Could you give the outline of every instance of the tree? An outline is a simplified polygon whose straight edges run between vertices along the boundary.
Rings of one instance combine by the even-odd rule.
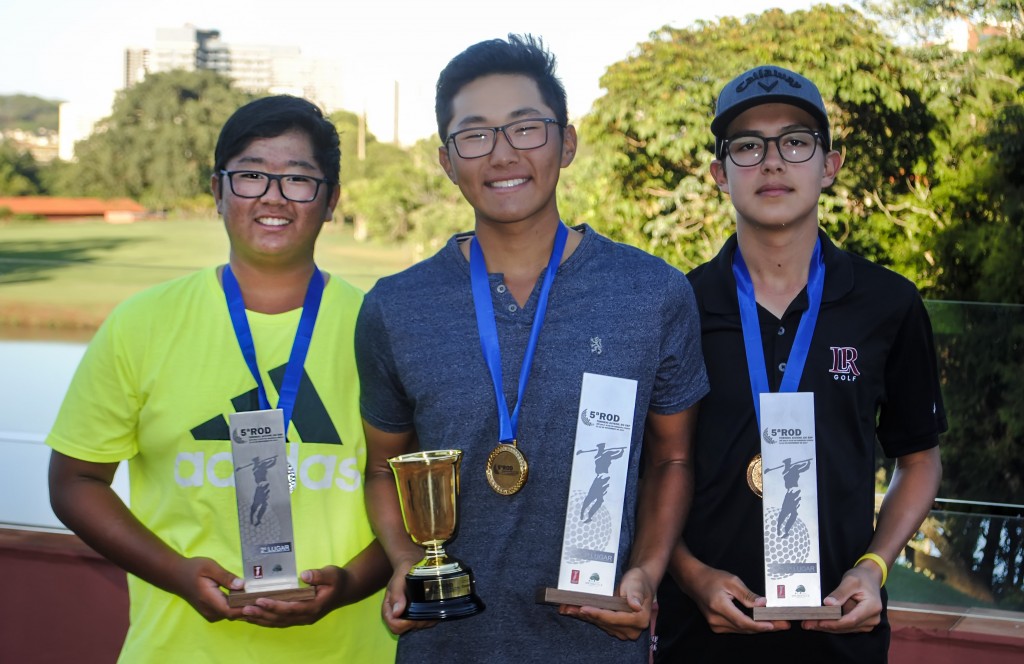
[[[421,140],[399,158],[377,168],[375,177],[363,179],[350,184],[347,201],[353,211],[364,222],[367,235],[380,239],[413,241],[422,253],[429,253],[455,232],[472,228],[473,219],[470,206],[464,205],[458,189],[446,177],[437,160],[437,138]]]
[[[710,258],[733,229],[732,210],[725,195],[718,193],[708,175],[714,142],[709,128],[717,92],[735,75],[758,64],[771,63],[797,70],[817,83],[828,105],[836,147],[845,153],[846,164],[836,184],[822,197],[822,224],[846,247],[912,277],[930,276],[924,244],[935,221],[926,215],[904,216],[895,204],[914,189],[934,147],[926,140],[933,122],[921,97],[917,63],[892,44],[874,23],[852,8],[821,7],[789,14],[778,10],[681,29],[664,27],[639,46],[637,54],[610,67],[601,81],[607,91],[582,125],[583,144],[592,143],[591,163],[568,176],[580,196],[602,217],[593,221],[598,228],[659,255],[686,270]]]
[[[1019,277],[1024,265],[1024,132],[1024,87],[1019,84],[1024,67],[1024,43],[1007,39],[986,43],[978,52],[959,54],[936,48],[922,53],[922,59],[928,57],[929,67],[923,71],[929,108],[939,121],[931,136],[938,149],[928,171],[930,189],[921,191],[928,204],[943,221],[936,230],[933,243],[938,268],[935,294],[948,299],[975,301],[1024,303],[1024,285]]]
[[[363,135],[363,158],[360,158],[359,140],[360,142],[359,116],[352,112],[341,110],[332,114],[330,118],[338,130],[342,154],[341,167],[342,184],[364,178],[377,178],[390,167],[408,160],[407,152],[394,144],[380,142],[375,135],[364,128]]]
[[[0,95],[0,130],[17,129],[33,132],[56,132],[58,128],[58,112],[59,102],[28,95],[17,94],[13,95]]]
[[[407,150],[378,141],[367,131],[365,141],[365,158],[361,161],[352,156],[357,154],[358,117],[345,111],[332,115],[341,136],[343,152],[342,161],[342,198],[340,206],[342,213],[356,225],[358,237],[389,241],[410,241],[420,256],[432,253],[453,233],[472,228],[473,220],[471,208],[464,204],[457,188],[446,177],[438,162],[437,149],[440,140],[435,136],[421,140]]]
[[[949,427],[941,442],[943,476],[939,496],[986,503],[1023,504],[1024,500],[1024,414],[1019,405],[1024,402],[1024,318],[1019,307],[935,301],[928,303],[939,353],[939,367]],[[943,558],[956,564],[944,574],[968,578],[970,584],[991,589],[992,599],[1009,610],[1024,609],[1024,525],[1019,518],[1003,518],[998,507],[985,506],[983,514],[948,513],[934,515],[944,539],[939,546]]]
[[[1024,139],[1024,86],[1020,85],[1024,64],[1024,12],[1017,0],[891,0],[883,5],[869,5],[883,17],[905,16],[901,25],[919,34],[936,34],[951,20],[967,21],[973,26],[995,25],[1006,37],[981,40],[975,50],[959,54],[943,46],[927,46],[911,51],[921,64],[925,99],[937,122],[931,138],[938,148],[927,177],[932,186],[920,192],[942,220],[934,241],[938,269],[936,294],[949,299],[1024,303],[1024,286],[1018,276],[1024,265]]]
[[[1024,303],[1024,287],[1020,279],[1024,261],[1024,88],[1020,83],[1024,64],[1024,46],[1019,38],[983,40],[977,50],[959,54],[939,45],[912,51],[922,65],[922,81],[927,105],[937,121],[931,137],[937,148],[927,176],[931,186],[922,189],[922,198],[941,220],[932,242],[938,270],[934,294],[955,302],[931,302],[950,428],[942,442],[944,472],[940,495],[987,502],[1021,503],[1024,499],[1024,421],[1020,407],[1024,394],[1024,328],[1019,307],[963,303],[973,301]],[[936,517],[945,542],[941,549],[946,560],[957,561],[957,574],[991,590],[993,600],[1001,607],[1019,610],[1024,604],[1024,528],[1020,520],[989,512],[985,515],[950,513]],[[995,20],[998,16],[976,12],[981,5],[999,3],[944,3],[948,16],[972,16],[977,21]],[[1020,16],[1016,24],[1009,23],[1010,32],[1020,35]],[[911,14],[931,26],[924,14]],[[896,12],[908,2],[896,0]]]
[[[78,194],[105,197],[127,196],[154,207],[165,208],[208,192],[215,144],[220,129],[231,113],[250,99],[249,95],[233,88],[229,79],[211,71],[153,73],[140,83],[119,93],[110,116],[101,121],[92,135],[76,145],[76,165],[72,179],[79,189]]]
[[[1021,40],[1022,16],[1017,2],[895,0],[874,9],[901,29],[922,38],[940,36],[949,20],[998,23],[1009,38],[981,40],[976,51],[955,52],[943,45],[909,49],[920,65],[922,95],[935,122],[929,138],[936,149],[916,192],[917,205],[938,219],[930,248],[936,264],[933,294],[953,301],[929,302],[939,353],[939,364],[950,429],[941,441],[944,472],[939,495],[989,503],[1020,504],[1024,499],[1024,418],[1019,407],[1024,397],[1024,328],[1019,307],[977,304],[963,301],[1024,302],[1024,289],[1019,276],[1024,266],[1024,223],[1024,88],[1020,85],[1024,56]],[[942,552],[939,558],[914,556],[940,578],[962,588],[974,588],[1003,608],[1019,610],[1024,604],[1024,529],[1019,518],[1008,518],[992,506],[984,514],[936,513],[925,526],[932,542]]]
[[[1024,12],[1019,0],[885,0],[881,2],[865,0],[861,4],[871,13],[878,16],[890,25],[894,33],[907,32],[915,36],[919,43],[942,40],[945,28],[952,21],[966,21],[973,24],[994,23],[1008,28],[1009,36],[1019,37],[1024,27]]]
[[[4,140],[0,140],[0,196],[18,196],[39,194],[42,190],[40,170],[35,160],[30,153],[18,150],[14,145]]]

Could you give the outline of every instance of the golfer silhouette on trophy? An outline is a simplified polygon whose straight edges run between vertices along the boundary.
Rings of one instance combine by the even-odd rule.
[[[609,473],[611,462],[623,456],[625,447],[621,447],[606,449],[605,443],[598,443],[595,450],[579,450],[576,454],[595,452],[595,477],[581,508],[580,518],[582,522],[589,523],[602,505],[610,483],[610,477]]]
[[[779,512],[776,531],[780,537],[786,538],[797,519],[801,491],[798,486],[799,476],[810,467],[812,458],[794,462],[789,458],[785,458],[782,465],[766,469],[765,474],[774,470],[783,469],[782,474],[787,492]]]
[[[250,510],[250,523],[254,526],[259,526],[268,507],[270,488],[267,470],[276,465],[277,455],[262,461],[259,456],[254,457],[252,463],[236,468],[236,472],[251,466],[255,485],[252,504]]]

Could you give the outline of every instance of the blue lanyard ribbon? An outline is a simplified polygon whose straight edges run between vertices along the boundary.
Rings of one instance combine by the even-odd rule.
[[[303,308],[279,394],[278,407],[283,410],[284,428],[287,432],[294,408],[306,358],[310,344],[324,289],[324,278],[315,265],[304,299]],[[242,292],[230,266],[226,265],[222,274],[223,287],[233,328],[245,361],[257,384],[260,409],[270,410],[269,401],[257,362],[255,345],[247,318]]]
[[[732,268],[735,279],[747,363],[755,410],[760,430],[760,394],[770,392],[754,289],[751,278],[738,246],[734,255]],[[801,317],[780,386],[779,392],[796,392],[806,361],[822,298],[825,271],[819,238],[815,243],[810,262],[807,289],[809,303],[808,308]]]
[[[520,374],[517,401],[513,412],[510,418],[503,388],[501,355],[488,276],[484,255],[475,236],[471,239],[470,258],[471,283],[481,347],[492,378],[497,402],[500,428],[499,443],[515,442],[521,405],[541,328],[545,317],[550,291],[565,247],[568,231],[565,225],[560,222],[555,235],[554,244],[539,295],[537,307]]]

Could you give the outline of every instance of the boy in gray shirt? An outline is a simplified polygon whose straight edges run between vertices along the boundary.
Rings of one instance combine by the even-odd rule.
[[[554,75],[554,58],[532,38],[511,37],[474,44],[448,64],[437,85],[440,164],[475,210],[475,232],[456,235],[433,257],[401,273],[381,280],[365,298],[356,331],[357,360],[362,380],[361,406],[368,447],[366,493],[371,522],[395,569],[382,610],[387,626],[400,635],[398,661],[482,661],[641,662],[647,659],[652,601],[687,511],[691,491],[690,446],[697,402],[707,391],[694,298],[684,275],[658,258],[604,238],[585,225],[570,229],[562,223],[555,200],[559,170],[572,163],[578,139],[567,119],[564,88]],[[607,407],[633,412],[628,457],[613,462],[626,464],[624,505],[616,555],[617,596],[625,598],[627,607],[619,612],[588,606],[551,607],[535,603],[536,590],[557,585],[576,434],[584,415],[579,409],[585,373],[635,384],[635,393]],[[405,532],[388,458],[408,451],[462,449],[458,535],[445,548],[472,567],[485,611],[467,619],[435,625],[401,618],[407,605],[405,575],[424,554]],[[495,482],[495,451],[514,457],[512,485]]]

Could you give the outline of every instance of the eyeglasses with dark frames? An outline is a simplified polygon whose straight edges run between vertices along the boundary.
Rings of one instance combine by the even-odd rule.
[[[330,185],[329,181],[324,179],[302,174],[273,174],[251,170],[237,170],[233,171],[221,170],[220,174],[228,179],[231,190],[235,196],[249,199],[263,197],[268,191],[272,182],[277,181],[282,195],[286,200],[301,203],[311,202],[317,198],[321,184]]]
[[[496,145],[498,132],[502,133],[510,146],[517,150],[530,150],[545,146],[548,140],[548,126],[553,124],[563,128],[566,126],[552,118],[533,118],[514,121],[499,127],[475,127],[454,132],[449,135],[446,144],[450,142],[454,145],[457,155],[464,159],[473,159],[486,156],[492,153]]]
[[[819,142],[823,143],[821,133],[816,131],[796,130],[783,133],[774,137],[767,137],[754,134],[745,134],[732,137],[723,141],[722,152],[727,154],[736,165],[742,167],[751,167],[760,165],[766,158],[768,145],[774,141],[782,159],[789,163],[804,163],[814,156]]]

